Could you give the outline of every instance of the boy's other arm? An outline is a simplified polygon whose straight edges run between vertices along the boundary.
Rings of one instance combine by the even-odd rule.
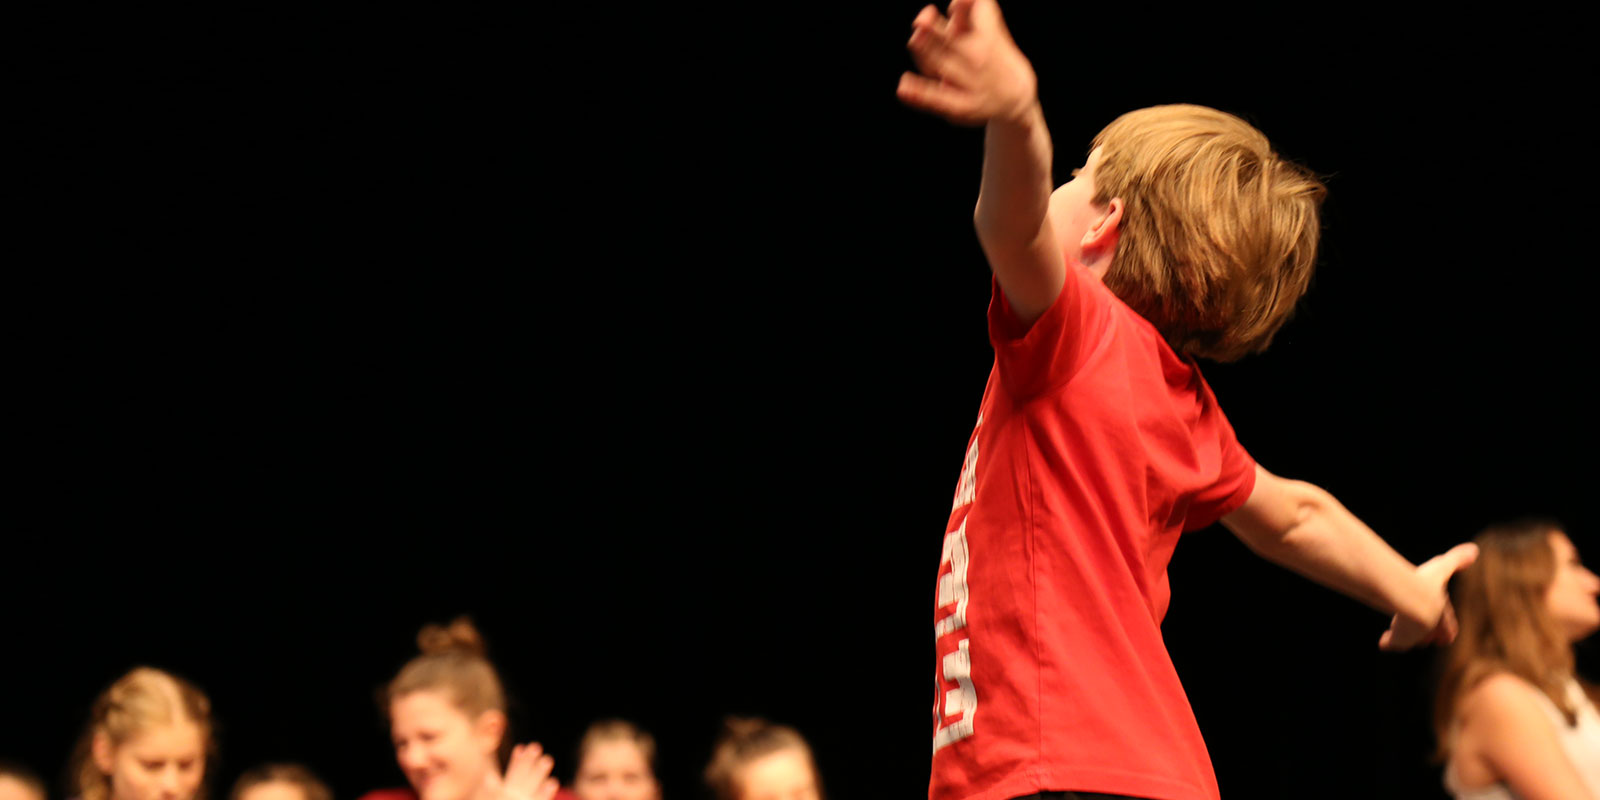
[[[1056,299],[1066,279],[1064,256],[1047,216],[1052,186],[1052,147],[1037,95],[1036,79],[1030,64],[1011,39],[995,0],[951,0],[948,19],[930,4],[916,17],[908,47],[921,74],[906,72],[897,91],[903,103],[938,114],[957,124],[985,125],[985,155],[981,187],[973,218],[981,246],[1013,312],[1024,325],[1031,325]]]
[[[1463,544],[1417,567],[1409,563],[1326,491],[1309,483],[1281,478],[1257,465],[1255,486],[1245,505],[1222,518],[1223,524],[1259,555],[1394,617],[1390,629],[1379,639],[1382,649],[1402,650],[1424,643],[1446,643],[1455,637],[1455,618],[1445,588],[1451,575],[1471,564],[1477,553],[1476,545]]]

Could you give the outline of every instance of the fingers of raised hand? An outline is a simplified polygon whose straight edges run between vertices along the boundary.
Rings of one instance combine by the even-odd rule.
[[[973,21],[974,0],[951,0],[949,7],[949,31],[954,34],[963,33],[972,29]]]
[[[941,78],[951,77],[951,72],[960,66],[960,55],[951,47],[948,37],[942,32],[930,27],[917,27],[906,44],[918,68],[930,77]]]
[[[547,754],[536,743],[529,746],[534,757],[528,760],[522,778],[524,790],[531,800],[552,800],[559,789],[559,782],[551,776],[554,764],[553,758]]]
[[[922,9],[912,23],[914,29],[925,28],[930,28],[944,34],[948,22],[935,6],[930,4]]]
[[[506,786],[518,794],[538,800],[545,800],[554,794],[555,789],[546,785],[555,783],[549,776],[553,769],[553,759],[543,752],[542,748],[537,742],[517,746],[513,748],[504,779]]]
[[[948,84],[906,71],[902,76],[897,91],[898,98],[908,105],[934,113],[961,124],[974,124],[972,104],[964,93]]]
[[[529,743],[513,747],[506,771],[506,782],[518,782],[525,778],[533,769],[539,757],[542,753],[542,747],[536,743]]]

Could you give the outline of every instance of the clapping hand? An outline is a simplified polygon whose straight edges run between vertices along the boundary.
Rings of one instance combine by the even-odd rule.
[[[553,800],[559,788],[559,782],[550,776],[553,769],[553,759],[542,751],[542,747],[536,743],[514,746],[503,781],[502,800]]]

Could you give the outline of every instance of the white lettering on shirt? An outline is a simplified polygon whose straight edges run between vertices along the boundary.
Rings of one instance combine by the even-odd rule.
[[[938,581],[937,606],[943,608],[954,605],[954,612],[936,622],[936,639],[954,631],[965,628],[966,613],[968,602],[968,550],[965,532],[966,521],[964,519],[957,531],[946,533],[941,560],[941,574]],[[949,572],[944,572],[944,565],[949,565]]]
[[[977,704],[977,694],[971,676],[970,639],[963,634],[957,641],[955,650],[942,657],[939,671],[940,677],[936,679],[934,752],[945,746],[973,735]],[[951,613],[936,620],[935,630],[936,640],[965,631],[968,606],[969,553],[965,517],[957,529],[945,534],[937,588],[937,609],[949,608]],[[975,432],[968,449],[957,490],[954,509],[972,503],[975,494],[978,448]],[[942,687],[955,683],[955,688],[946,690]]]
[[[938,727],[932,748],[935,753],[942,747],[973,735],[977,701],[975,689],[970,676],[971,666],[968,639],[961,639],[957,650],[944,656],[942,660],[942,670],[945,680],[957,683],[957,688],[945,691],[943,698],[941,720],[960,715],[960,720]]]

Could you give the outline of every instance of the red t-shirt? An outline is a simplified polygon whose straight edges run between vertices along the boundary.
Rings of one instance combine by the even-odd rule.
[[[1219,793],[1204,742],[1159,630],[1171,596],[1166,569],[1181,533],[1210,525],[1249,499],[1255,469],[1194,363],[1175,354],[1153,327],[1080,266],[1069,263],[1065,285],[1053,305],[1025,332],[994,283],[988,328],[996,356],[953,501],[937,583],[935,731],[930,800],[1003,800],[1042,791],[1089,791],[1168,800],[1215,800]]]

